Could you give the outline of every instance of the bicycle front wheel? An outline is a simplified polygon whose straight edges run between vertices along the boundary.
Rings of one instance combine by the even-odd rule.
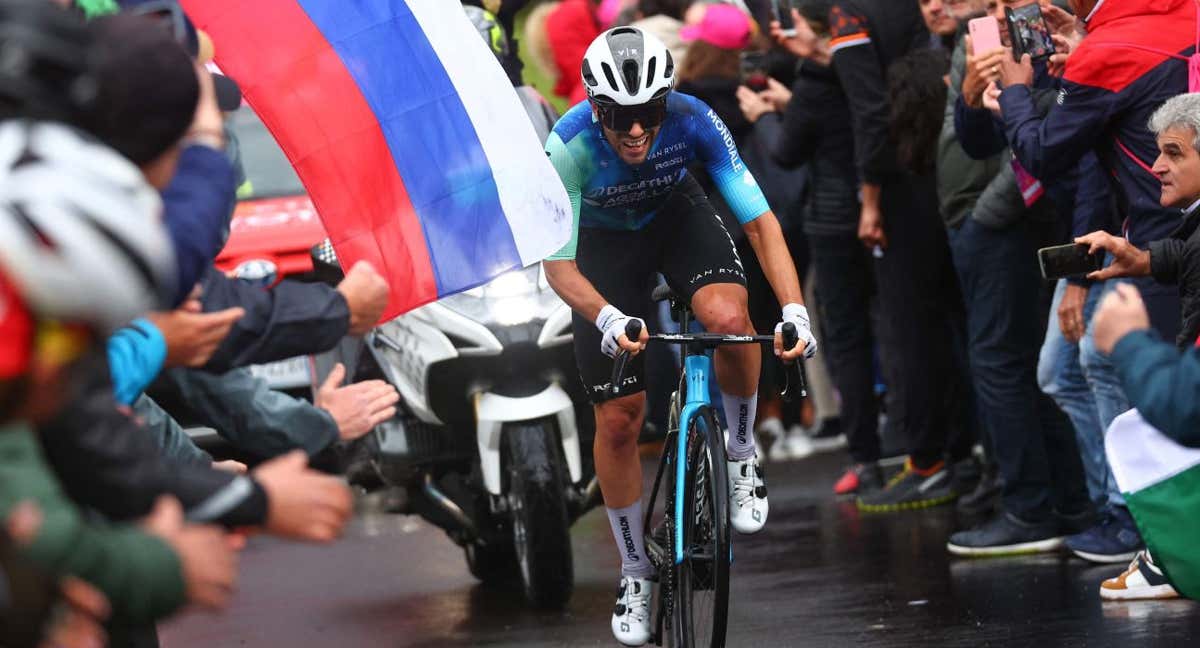
[[[727,468],[724,437],[714,412],[709,408],[704,408],[689,422],[687,445],[688,469],[684,492],[675,495],[683,498],[683,560],[674,566],[674,581],[678,592],[672,616],[672,645],[684,648],[722,648],[725,644],[729,595],[729,569],[731,557]]]

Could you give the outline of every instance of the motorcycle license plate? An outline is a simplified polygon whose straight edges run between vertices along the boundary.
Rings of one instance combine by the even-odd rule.
[[[310,364],[307,356],[300,356],[270,363],[250,366],[250,371],[255,376],[266,380],[272,389],[288,389],[306,387],[311,386]]]

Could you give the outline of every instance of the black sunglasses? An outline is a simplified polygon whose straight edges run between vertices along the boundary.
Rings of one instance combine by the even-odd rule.
[[[635,123],[639,123],[646,130],[656,128],[662,124],[666,116],[666,97],[638,105],[628,106],[611,103],[596,103],[599,120],[604,127],[619,132],[629,132]]]

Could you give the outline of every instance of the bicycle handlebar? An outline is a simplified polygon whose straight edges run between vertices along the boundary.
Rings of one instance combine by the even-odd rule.
[[[735,335],[704,333],[680,333],[678,334],[654,334],[649,336],[649,341],[683,345],[698,344],[707,349],[732,344],[774,344],[775,337],[770,335]],[[785,374],[785,384],[779,396],[786,402],[791,402],[808,394],[802,362],[794,360],[784,362]],[[610,396],[615,397],[620,396],[625,378],[625,371],[632,356],[622,348],[614,359],[614,366],[610,387]],[[782,326],[783,345],[786,350],[792,350],[799,341],[799,335],[794,323],[788,322]],[[638,340],[642,332],[642,324],[640,320],[632,319],[626,324],[625,335],[630,340]]]

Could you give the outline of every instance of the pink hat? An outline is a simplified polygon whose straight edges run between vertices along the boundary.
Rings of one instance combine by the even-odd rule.
[[[750,19],[742,10],[730,4],[711,4],[707,8],[700,23],[682,28],[679,36],[685,41],[701,40],[723,49],[738,50],[745,48],[750,42],[752,29]]]

